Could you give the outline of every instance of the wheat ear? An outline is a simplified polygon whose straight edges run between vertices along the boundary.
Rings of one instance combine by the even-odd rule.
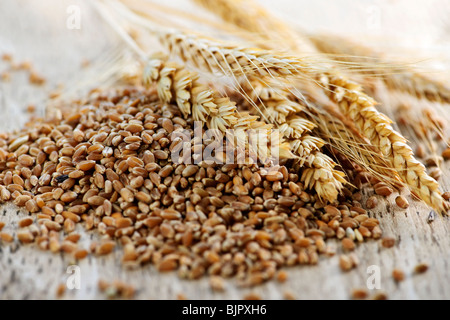
[[[281,54],[257,48],[241,47],[212,40],[199,36],[185,34],[179,31],[170,31],[159,33],[160,42],[174,55],[202,70],[215,74],[223,74],[232,77],[236,77],[248,74],[256,74],[260,76],[282,77],[291,76],[304,77],[311,73],[317,74],[321,70],[309,60]]]
[[[366,138],[361,135],[357,129],[353,129],[351,125],[346,124],[339,116],[332,113],[322,111],[317,108],[311,108],[307,114],[309,120],[316,125],[315,133],[329,144],[332,148],[364,169],[380,181],[385,181],[397,188],[404,187],[397,172],[385,158]]]
[[[440,212],[444,211],[444,201],[439,190],[439,186],[437,182],[427,174],[424,165],[414,158],[411,148],[408,146],[406,138],[392,128],[390,119],[375,108],[376,102],[370,97],[362,93],[361,89],[358,85],[338,76],[331,76],[327,78],[322,77],[322,85],[327,87],[330,98],[338,104],[343,113],[353,120],[357,128],[370,140],[373,145],[378,147],[383,155],[387,157],[402,179],[411,189],[415,193],[428,204]]]
[[[309,134],[315,127],[313,123],[300,114],[305,107],[289,98],[290,93],[282,89],[275,86],[268,86],[266,82],[254,77],[250,77],[241,82],[241,88],[252,101],[250,103],[272,123],[277,126],[281,133],[287,140],[290,144],[291,150],[298,158],[298,163],[302,170],[301,180],[307,189],[315,189],[320,198],[332,202],[336,199],[345,182],[344,173],[335,169],[336,163],[329,157],[321,152],[322,147],[325,145],[325,141]]]
[[[281,140],[276,141],[271,139],[270,133],[272,130],[272,126],[257,120],[259,118],[246,113],[237,111],[236,104],[227,97],[222,97],[216,92],[207,86],[202,84],[198,80],[198,75],[173,62],[168,62],[160,55],[157,56],[150,59],[143,73],[144,84],[157,83],[157,90],[159,98],[166,103],[176,103],[182,113],[186,117],[191,115],[194,121],[200,121],[206,124],[209,129],[219,130],[225,137],[227,134],[227,130],[233,130],[234,140],[229,142],[235,144],[237,148],[243,148],[243,152],[247,151],[264,163],[270,160],[269,144],[276,143],[279,158],[295,158],[289,151],[289,144]],[[265,135],[260,139],[265,139],[267,144],[250,145],[248,136],[249,130],[258,130],[259,134],[263,133]]]
[[[311,47],[311,43],[304,38],[300,33],[295,31],[272,15],[263,8],[251,0],[192,0],[219,16],[224,20],[246,31],[251,32],[269,41],[269,48],[275,44],[279,45],[280,41],[289,43],[292,50],[299,52],[315,52]],[[380,179],[387,179],[398,185],[399,177],[374,147],[354,130],[352,131],[337,119],[332,117],[326,112],[320,112],[318,108],[308,108],[309,118],[314,121],[320,134],[328,140],[332,146],[369,171]],[[250,90],[246,90],[249,98],[258,105],[265,118],[271,122],[281,125],[280,129],[288,127],[286,123],[286,118],[290,112],[299,112],[305,107],[291,99],[286,91],[274,85],[267,85],[258,79],[248,81]]]

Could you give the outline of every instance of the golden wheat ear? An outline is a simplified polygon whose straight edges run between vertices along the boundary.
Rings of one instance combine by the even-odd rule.
[[[445,212],[444,207],[444,199],[442,198],[438,183],[426,173],[424,165],[415,159],[412,150],[408,145],[406,140],[400,133],[395,131],[391,125],[392,121],[386,116],[378,111],[375,107],[376,103],[373,99],[361,92],[359,86],[342,77],[330,75],[328,78],[324,79],[323,85],[328,87],[329,91],[327,91],[331,99],[338,104],[342,112],[352,120],[363,135],[369,139],[371,143],[379,149],[397,171],[404,182],[410,187],[411,191],[415,193],[423,200],[439,212]]]
[[[298,100],[284,85],[282,87],[272,79],[251,78],[243,80],[238,90],[244,90],[244,102],[257,112],[261,112],[265,117],[279,128],[281,132],[286,133],[288,138],[295,134],[296,130],[301,129],[298,139],[290,139],[293,152],[298,155],[300,159],[305,159],[304,155],[308,154],[313,150],[320,150],[326,143],[330,147],[363,168],[374,177],[381,181],[385,181],[398,189],[404,186],[397,172],[379,151],[365,138],[359,132],[353,124],[348,121],[344,122],[345,118],[329,106],[324,106],[331,103],[326,97],[320,107],[310,96],[304,95],[302,100]],[[299,122],[293,122],[295,127],[291,128],[288,120],[294,116]],[[315,137],[308,134],[303,135],[305,131],[309,133],[312,129]],[[296,128],[299,124],[301,128]],[[300,160],[300,164],[305,163]]]
[[[223,137],[227,137],[230,131],[233,135],[237,146],[249,152],[252,157],[265,162],[269,161],[272,155],[267,151],[271,148],[276,148],[281,159],[296,157],[289,150],[289,145],[282,140],[273,140],[271,134],[272,126],[259,121],[257,117],[238,111],[235,103],[227,97],[223,97],[213,90],[199,81],[199,76],[178,64],[161,59],[161,55],[149,60],[142,77],[145,84],[156,83],[158,95],[161,101],[167,103],[176,103],[184,116],[192,115],[193,121],[201,121],[210,129],[220,130]],[[259,144],[251,144],[248,135],[253,130],[258,130],[258,134],[264,134],[260,138],[267,142],[270,146]]]
[[[321,138],[311,135],[311,131],[315,128],[315,124],[308,120],[302,112],[305,108],[304,106],[290,98],[290,93],[281,87],[275,85],[271,79],[262,79],[250,76],[243,78],[239,86],[236,90],[242,93],[244,101],[253,111],[263,115],[264,119],[275,126],[283,136],[289,144],[291,152],[297,157],[296,162],[298,169],[302,172],[301,179],[307,189],[315,189],[320,199],[331,202],[335,201],[343,186],[347,182],[344,178],[344,173],[335,169],[336,163],[321,151],[325,143]]]

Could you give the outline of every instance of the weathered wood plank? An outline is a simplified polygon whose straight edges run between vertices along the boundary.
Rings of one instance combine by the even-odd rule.
[[[381,290],[394,299],[450,299],[450,280],[449,269],[450,255],[449,218],[438,218],[431,225],[425,221],[430,210],[420,203],[413,203],[407,211],[396,209],[393,196],[370,212],[380,219],[383,232],[397,238],[396,247],[389,249],[382,248],[379,241],[372,241],[358,245],[356,253],[360,260],[360,267],[348,273],[341,272],[338,265],[338,255],[331,258],[321,257],[319,265],[308,267],[297,267],[288,269],[289,281],[283,284],[273,281],[252,289],[239,289],[234,280],[227,281],[225,293],[212,292],[206,278],[196,281],[180,280],[175,273],[164,274],[157,272],[153,266],[146,266],[137,270],[126,270],[120,264],[120,248],[107,257],[90,257],[77,263],[81,271],[81,290],[67,290],[64,298],[89,299],[101,299],[106,297],[98,291],[97,284],[100,279],[111,281],[119,279],[134,285],[137,290],[136,299],[174,299],[182,292],[187,298],[240,299],[249,292],[255,292],[268,299],[281,299],[286,291],[292,292],[298,299],[348,299],[353,288],[365,288],[368,277],[367,268],[372,265],[379,266],[381,273]],[[12,51],[18,59],[32,59],[38,70],[48,77],[49,82],[44,90],[27,86],[27,77],[23,72],[13,73],[11,83],[0,83],[1,130],[16,128],[27,119],[22,111],[27,103],[37,103],[45,99],[45,93],[59,82],[76,73],[83,59],[95,57],[107,44],[109,37],[97,41],[95,47],[90,46],[93,25],[88,18],[91,14],[84,5],[82,30],[69,30],[65,27],[66,7],[75,1],[41,1],[22,8],[18,1],[10,0],[0,2],[0,12],[11,12],[0,20],[0,53]],[[0,299],[54,299],[57,286],[68,279],[67,266],[73,262],[66,256],[41,251],[33,245],[25,246],[14,244],[0,244]],[[0,220],[7,223],[5,230],[15,232],[18,220],[28,214],[11,205],[0,207]],[[404,282],[397,284],[392,280],[391,273],[394,266],[403,269],[408,275]],[[430,270],[423,275],[412,275],[413,267],[420,262],[430,263]],[[79,225],[82,241],[87,245],[96,234],[84,232]],[[444,189],[449,190],[448,178],[450,171],[445,167]],[[331,240],[330,245],[335,245],[340,253],[340,244]],[[0,71],[7,66],[2,61]],[[18,29],[10,28],[14,22]],[[42,114],[42,103],[38,105]],[[373,290],[369,293],[374,294],[378,290]],[[43,7],[47,9],[45,17]]]

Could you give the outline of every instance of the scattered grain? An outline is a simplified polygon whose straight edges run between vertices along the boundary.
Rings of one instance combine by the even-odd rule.
[[[381,241],[382,246],[386,248],[390,248],[394,247],[396,242],[395,238],[391,237],[383,237]]]
[[[19,228],[24,228],[29,226],[33,223],[33,219],[29,217],[27,217],[22,219],[18,222],[18,223]]]
[[[429,265],[426,263],[421,263],[417,265],[416,265],[414,269],[414,273],[419,274],[425,273],[429,268]]]
[[[96,254],[99,255],[105,255],[111,253],[115,247],[115,242],[111,241],[107,241],[102,243],[96,248]]]
[[[339,258],[339,265],[342,271],[349,271],[354,268],[354,264],[352,260],[349,256],[345,255],[341,255]]]
[[[347,251],[353,251],[355,248],[355,244],[353,240],[348,238],[344,238],[342,241],[342,247]]]
[[[20,242],[25,243],[29,243],[33,242],[34,238],[33,234],[27,229],[22,229],[24,230],[19,230],[17,233],[17,237]]]
[[[450,160],[450,148],[445,149],[442,153],[442,157],[446,160]]]
[[[13,242],[14,238],[11,234],[4,232],[0,232],[0,239],[4,242],[9,243]]]
[[[396,203],[398,207],[402,208],[403,209],[407,209],[409,206],[409,204],[405,197],[401,196],[397,196],[395,200]]]
[[[41,249],[69,253],[76,259],[84,259],[89,252],[102,255],[112,252],[119,240],[124,254],[122,261],[127,266],[152,263],[162,271],[178,270],[180,277],[196,279],[206,274],[212,277],[212,288],[220,288],[221,278],[233,276],[244,278],[246,285],[255,285],[274,278],[281,282],[286,281],[287,273],[278,269],[288,265],[318,263],[319,254],[333,255],[335,250],[326,246],[326,239],[337,237],[349,251],[354,249],[355,241],[381,236],[378,220],[369,217],[360,204],[361,194],[346,188],[339,200],[332,205],[320,199],[315,190],[305,186],[298,169],[288,164],[268,173],[259,164],[245,165],[191,164],[173,163],[169,153],[179,147],[173,133],[181,129],[192,130],[190,117],[184,119],[176,106],[166,103],[162,106],[154,95],[135,89],[128,89],[109,95],[92,95],[84,105],[59,110],[63,116],[57,124],[50,121],[32,122],[27,129],[12,134],[5,139],[5,147],[0,147],[0,166],[6,161],[8,170],[0,170],[0,193],[2,201],[14,201],[36,215],[38,225],[49,234],[66,233],[66,238],[54,236],[44,239],[25,228],[18,237],[21,242],[36,241]],[[74,232],[78,224],[101,233],[102,240],[91,245],[88,250],[78,248],[79,235]],[[357,266],[357,259],[349,254],[340,258],[341,269],[349,270]],[[115,295],[124,290],[122,285],[107,285],[106,289]],[[3,242],[14,239],[2,233]],[[10,160],[4,161],[8,153],[15,154]],[[192,141],[189,147],[196,148],[198,144]]]
[[[377,292],[379,293],[374,294],[372,298],[372,300],[388,300],[388,297],[386,293],[382,292]]]
[[[376,207],[378,203],[378,200],[376,196],[372,196],[368,198],[366,202],[366,206],[368,209],[372,209]]]
[[[290,291],[284,291],[283,296],[284,299],[287,300],[296,300],[296,297],[294,293]]]
[[[278,272],[276,278],[278,282],[283,283],[287,281],[288,277],[288,275],[286,271],[282,270]]]
[[[61,298],[65,293],[66,289],[66,284],[64,283],[60,283],[57,287],[56,292],[56,296],[57,298]]]
[[[243,300],[261,300],[261,296],[259,294],[252,292],[253,293],[249,293],[245,295],[244,294]]]
[[[368,297],[368,293],[366,289],[353,289],[352,292],[351,297],[352,295],[352,299],[357,300],[363,300],[367,298]]]
[[[223,278],[219,276],[211,276],[210,279],[209,284],[210,282],[210,286],[213,291],[222,292],[225,290],[225,282]]]
[[[397,268],[392,271],[392,275],[393,279],[397,282],[402,282],[405,278],[405,274],[403,270]]]
[[[375,189],[375,193],[378,195],[386,197],[392,194],[393,193],[393,189],[385,185],[381,186],[379,186],[379,187]]]

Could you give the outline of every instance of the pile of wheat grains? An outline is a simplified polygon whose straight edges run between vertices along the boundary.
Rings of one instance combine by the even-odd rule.
[[[184,119],[175,105],[160,104],[154,87],[146,90],[132,87],[105,91],[92,91],[86,101],[79,101],[60,107],[60,117],[49,120],[33,120],[22,131],[0,135],[0,202],[11,201],[31,214],[19,222],[19,230],[13,234],[1,232],[1,242],[35,243],[36,248],[73,255],[74,259],[82,259],[89,255],[104,255],[116,250],[123,250],[122,264],[132,267],[152,263],[161,271],[177,270],[180,277],[194,280],[206,274],[212,276],[213,289],[221,290],[223,277],[235,276],[241,286],[249,286],[258,284],[275,277],[278,269],[287,266],[318,263],[320,254],[335,255],[335,248],[327,246],[326,239],[338,238],[347,254],[341,256],[340,265],[343,270],[351,270],[358,262],[352,251],[357,243],[369,238],[381,238],[381,231],[378,220],[371,218],[361,204],[361,193],[345,187],[337,202],[332,205],[322,202],[312,190],[305,190],[299,179],[300,173],[287,161],[275,173],[265,174],[265,169],[255,164],[249,165],[201,163],[197,165],[174,164],[169,156],[180,141],[174,139],[173,131],[187,129],[193,132],[192,119]],[[100,234],[100,239],[88,248],[79,246],[80,233],[75,229],[79,223],[87,230],[94,230]],[[367,182],[370,178],[367,173],[350,165],[346,169],[352,181]]]

